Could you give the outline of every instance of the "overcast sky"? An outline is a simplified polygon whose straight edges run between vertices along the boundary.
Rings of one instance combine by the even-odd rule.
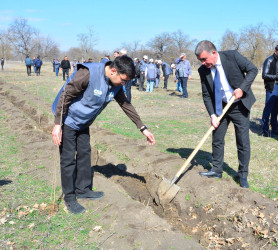
[[[103,1],[99,0],[66,1],[62,0],[57,1],[49,0],[45,1],[13,0],[7,1],[1,0],[0,19],[0,29],[6,29],[13,21],[16,17],[23,17],[27,19],[29,24],[39,30],[42,35],[49,36],[58,43],[61,50],[66,50],[72,47],[78,46],[77,33],[88,33],[87,26],[93,26],[98,38],[98,43],[95,48],[101,50],[112,50],[116,48],[121,48],[122,43],[129,43],[135,41],[140,41],[142,45],[155,36],[163,32],[173,32],[180,29],[192,39],[202,40],[205,39],[213,41],[217,44],[224,33],[228,29],[237,32],[244,27],[261,23],[266,25],[270,25],[276,20],[278,20],[277,8],[278,0],[272,0],[263,1],[255,0],[250,1],[238,0],[193,1],[181,0],[169,1],[135,0],[107,0]]]

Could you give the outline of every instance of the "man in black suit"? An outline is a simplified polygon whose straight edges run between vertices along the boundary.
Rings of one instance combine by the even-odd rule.
[[[237,147],[238,152],[239,170],[238,170],[240,186],[244,188],[250,188],[247,180],[250,155],[249,124],[249,120],[251,107],[255,102],[255,98],[251,89],[251,85],[255,78],[258,72],[257,68],[248,60],[236,51],[229,51],[217,52],[216,47],[209,41],[204,40],[198,43],[195,50],[195,54],[203,65],[198,69],[201,80],[203,100],[207,110],[211,118],[211,123],[214,127],[212,139],[212,169],[207,172],[200,172],[201,176],[217,178],[222,178],[224,154],[224,139],[230,120],[234,123]],[[233,95],[235,97],[235,101],[224,116],[219,124],[216,120],[217,116],[221,116],[223,108]]]

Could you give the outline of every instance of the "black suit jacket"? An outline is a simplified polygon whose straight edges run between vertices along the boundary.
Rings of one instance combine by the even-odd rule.
[[[246,108],[246,109],[250,111],[252,106],[256,100],[252,91],[251,86],[259,70],[248,60],[244,57],[238,52],[234,50],[230,51],[219,52],[219,54],[224,71],[230,86],[234,89],[240,88],[243,92],[243,96],[241,99],[241,101]],[[201,79],[203,99],[208,112],[210,116],[215,113],[215,93],[213,79],[211,74],[211,70],[202,65],[198,70]]]

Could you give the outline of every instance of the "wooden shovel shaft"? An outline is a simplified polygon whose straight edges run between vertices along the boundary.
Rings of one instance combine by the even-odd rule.
[[[208,137],[212,132],[214,129],[214,127],[212,125],[209,129],[198,144],[194,150],[187,159],[176,174],[174,178],[172,179],[177,179],[182,174],[184,170],[188,165],[199,150],[204,143]],[[223,110],[221,116],[217,117],[217,121],[221,122],[220,121],[230,107],[233,103],[235,99],[235,98],[233,95],[232,97]]]

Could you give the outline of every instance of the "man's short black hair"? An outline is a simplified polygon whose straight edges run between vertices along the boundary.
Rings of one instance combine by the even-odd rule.
[[[275,50],[278,51],[278,45],[276,45]]]
[[[119,74],[123,74],[127,75],[128,78],[131,79],[135,78],[135,68],[133,60],[129,57],[125,55],[115,58],[115,59],[110,65],[109,67],[111,68],[115,68]]]

